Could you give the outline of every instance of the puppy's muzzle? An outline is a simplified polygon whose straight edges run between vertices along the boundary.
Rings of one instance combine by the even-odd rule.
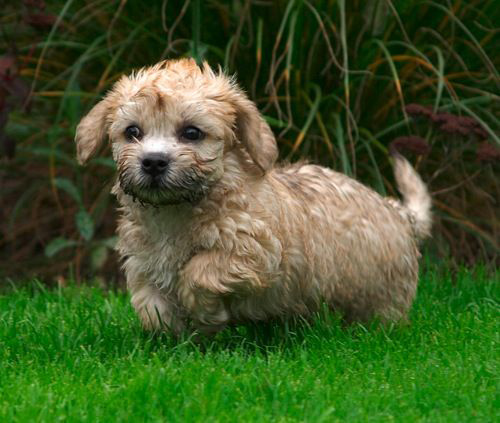
[[[160,176],[164,174],[168,168],[170,160],[167,155],[160,153],[152,153],[144,156],[141,161],[141,169],[145,174],[149,175],[154,178]]]

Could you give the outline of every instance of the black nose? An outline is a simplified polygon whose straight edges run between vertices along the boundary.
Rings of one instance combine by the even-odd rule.
[[[168,167],[169,161],[168,157],[164,154],[160,153],[155,153],[153,154],[149,154],[143,157],[141,163],[141,168],[145,173],[150,175],[154,177],[160,175],[164,173]]]

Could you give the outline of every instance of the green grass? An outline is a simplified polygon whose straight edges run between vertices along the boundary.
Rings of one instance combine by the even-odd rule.
[[[498,273],[489,276],[482,268],[461,271],[452,277],[446,270],[429,267],[422,275],[419,295],[412,311],[410,325],[386,329],[377,326],[344,328],[334,316],[323,313],[312,323],[249,325],[221,333],[213,340],[197,345],[188,340],[176,342],[168,336],[152,336],[142,331],[125,295],[87,287],[50,290],[34,283],[3,294],[0,299],[0,421],[228,421],[470,421],[493,422],[499,418],[498,387]]]

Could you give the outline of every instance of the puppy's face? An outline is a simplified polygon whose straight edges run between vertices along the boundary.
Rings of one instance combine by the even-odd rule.
[[[254,106],[233,81],[221,73],[214,73],[205,63],[201,69],[193,60],[185,60],[163,62],[151,68],[144,69],[128,77],[124,77],[116,83],[112,90],[79,124],[76,137],[79,161],[84,162],[95,153],[106,137],[111,140],[114,159],[117,163],[119,182],[123,191],[145,204],[164,205],[196,201],[205,195],[224,173],[224,154],[239,143],[257,166],[264,171],[272,167],[277,155],[277,149],[273,134]]]
[[[197,67],[181,74],[170,72],[160,72],[122,80],[114,90],[121,95],[109,126],[109,136],[112,142],[113,155],[117,165],[120,185],[124,191],[142,202],[157,205],[174,204],[186,201],[194,202],[205,194],[208,190],[223,174],[223,153],[230,145],[233,137],[232,124],[235,118],[235,112],[223,102],[215,101],[206,90],[206,81]],[[193,72],[196,78],[188,78]]]

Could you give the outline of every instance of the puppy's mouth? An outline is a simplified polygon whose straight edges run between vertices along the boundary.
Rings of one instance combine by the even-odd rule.
[[[196,204],[207,192],[209,187],[192,177],[186,176],[178,180],[173,180],[168,174],[160,176],[153,177],[141,175],[140,180],[135,180],[129,176],[127,172],[120,172],[119,177],[120,186],[125,193],[144,206],[149,205],[157,207],[162,206],[175,205],[183,203],[187,203]]]

